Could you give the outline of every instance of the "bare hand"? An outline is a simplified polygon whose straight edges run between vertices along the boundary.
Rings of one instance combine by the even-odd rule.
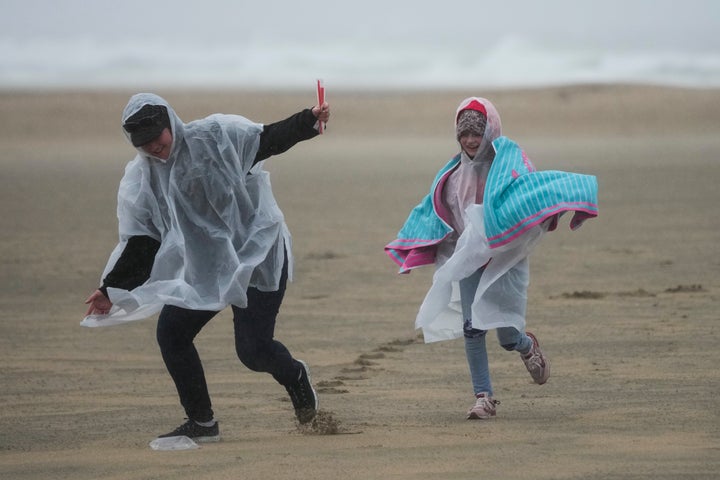
[[[113,304],[99,289],[92,293],[85,302],[85,304],[90,304],[85,315],[99,314],[101,315],[108,314]]]
[[[323,102],[323,105],[317,105],[312,108],[312,112],[315,117],[320,121],[324,123],[328,122],[330,114],[330,108],[328,102]]]

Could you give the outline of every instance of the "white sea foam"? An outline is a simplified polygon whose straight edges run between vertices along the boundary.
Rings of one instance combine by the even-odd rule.
[[[356,38],[335,40],[327,44],[289,42],[224,44],[220,46],[207,42],[184,46],[182,50],[159,39],[153,44],[85,37],[33,38],[22,42],[0,36],[0,89],[28,88],[51,89],[73,87],[88,88],[221,87],[289,89],[308,87],[316,78],[322,78],[334,89],[406,89],[464,87],[482,88],[529,87],[587,83],[644,83],[702,88],[720,87],[720,52],[656,51],[615,51],[575,47],[571,45],[550,46],[519,37],[505,37],[477,53],[470,54],[450,42],[376,41],[360,41]]]

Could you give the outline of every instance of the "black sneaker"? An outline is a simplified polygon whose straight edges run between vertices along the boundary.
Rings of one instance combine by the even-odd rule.
[[[217,421],[215,422],[213,426],[207,427],[200,425],[193,420],[188,419],[185,423],[169,433],[158,436],[158,438],[164,438],[180,436],[185,436],[197,442],[216,442],[220,440],[219,425]]]
[[[298,361],[302,366],[300,376],[296,383],[285,387],[288,393],[294,406],[296,416],[300,424],[306,424],[313,420],[317,413],[319,403],[317,395],[311,384],[311,380],[308,365],[299,359]]]

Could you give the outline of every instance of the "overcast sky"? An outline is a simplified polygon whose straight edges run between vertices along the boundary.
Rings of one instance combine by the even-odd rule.
[[[115,41],[128,37],[148,40],[148,47],[152,47],[151,39],[159,37],[173,38],[180,49],[185,41],[296,41],[302,39],[330,42],[339,36],[367,41],[392,43],[422,36],[428,43],[444,41],[468,42],[478,38],[491,40],[499,35],[510,34],[550,43],[580,43],[584,46],[616,50],[639,50],[650,49],[720,51],[720,0],[505,0],[445,0],[441,1],[405,0],[333,0],[322,2],[287,0],[254,2],[239,0],[3,0],[0,20],[0,38],[27,39],[34,37],[81,36]]]

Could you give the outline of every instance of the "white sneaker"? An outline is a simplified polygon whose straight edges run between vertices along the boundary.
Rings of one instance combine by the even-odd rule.
[[[476,404],[467,412],[467,419],[488,419],[496,415],[496,407],[500,402],[494,399],[487,393],[484,392],[482,393],[476,394]]]

